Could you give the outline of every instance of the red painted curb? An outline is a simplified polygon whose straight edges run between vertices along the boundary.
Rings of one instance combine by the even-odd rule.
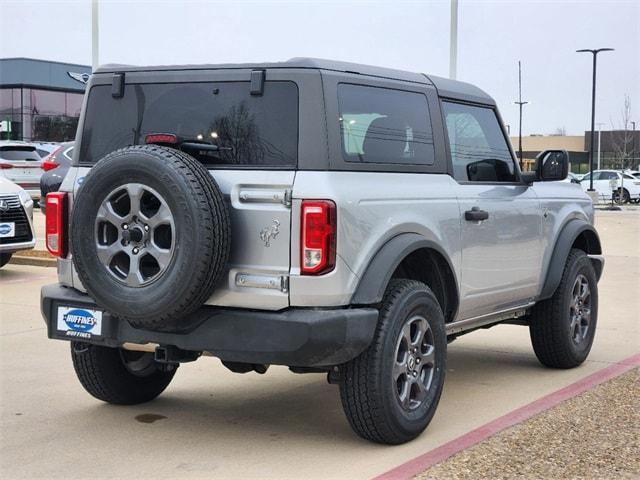
[[[478,443],[503,430],[530,418],[566,400],[574,397],[594,387],[599,384],[616,377],[640,365],[640,354],[636,354],[610,366],[596,372],[574,383],[510,412],[503,416],[496,419],[461,436],[376,477],[374,480],[393,480],[408,479],[443,461],[453,455]]]

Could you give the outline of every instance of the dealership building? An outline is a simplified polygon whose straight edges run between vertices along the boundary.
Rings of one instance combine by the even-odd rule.
[[[0,59],[0,140],[49,141],[66,141],[74,139],[83,100],[86,82],[91,74],[91,66],[23,58]]]

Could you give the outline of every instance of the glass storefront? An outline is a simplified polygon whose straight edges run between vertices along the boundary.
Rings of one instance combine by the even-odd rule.
[[[55,142],[74,140],[84,94],[77,92],[70,92],[30,88],[0,88],[0,121],[5,122],[7,131],[0,132],[0,140],[50,141]]]

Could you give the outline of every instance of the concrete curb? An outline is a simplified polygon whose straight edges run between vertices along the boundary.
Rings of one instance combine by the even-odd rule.
[[[471,447],[508,428],[518,424],[569,399],[581,394],[606,381],[615,378],[640,365],[640,354],[636,354],[593,373],[565,387],[544,396],[528,404],[514,410],[488,423],[477,428],[396,467],[376,477],[372,480],[408,480],[461,451]]]
[[[25,265],[47,267],[56,267],[57,263],[56,258],[50,255],[47,251],[37,250],[23,250],[13,254],[9,263],[19,265]]]

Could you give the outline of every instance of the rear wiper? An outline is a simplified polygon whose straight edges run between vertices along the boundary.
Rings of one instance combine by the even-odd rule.
[[[234,149],[231,147],[221,147],[217,145],[207,143],[191,142],[183,142],[179,144],[181,149],[186,150],[196,150],[217,152],[222,151],[231,151]]]

